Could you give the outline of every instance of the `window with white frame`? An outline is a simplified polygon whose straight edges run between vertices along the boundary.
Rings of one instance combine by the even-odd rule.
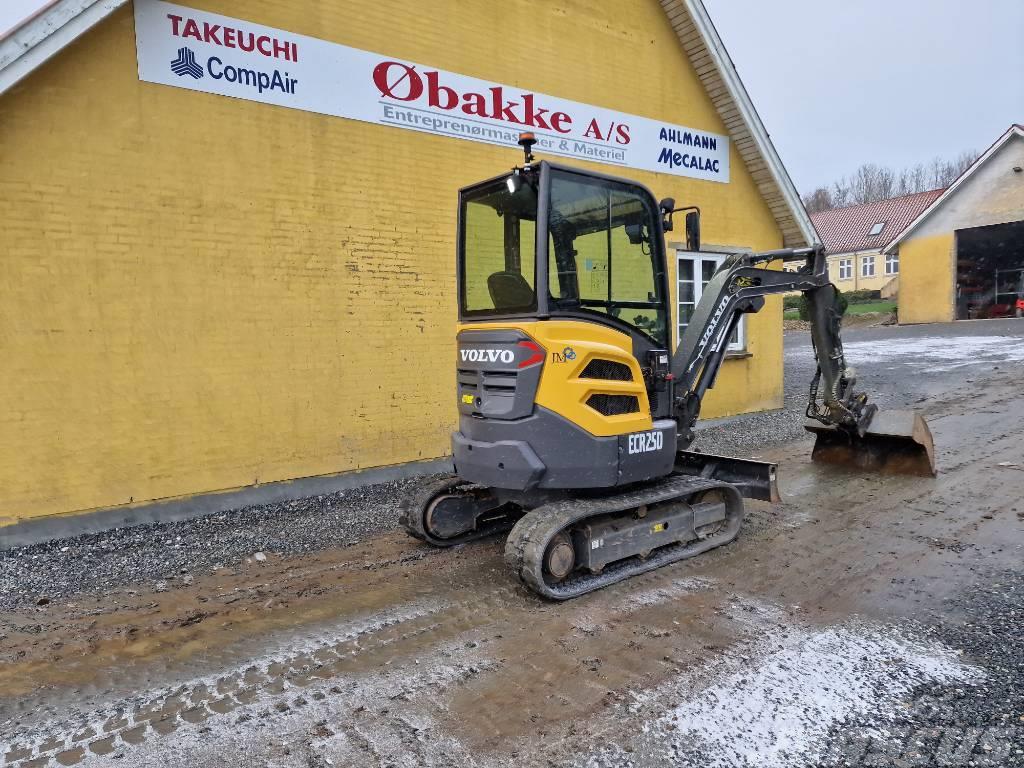
[[[850,257],[845,259],[840,259],[838,263],[839,271],[838,279],[843,280],[847,280],[853,278],[853,261]]]
[[[727,256],[727,254],[709,253],[697,253],[677,250],[678,264],[678,335],[676,340],[677,346],[681,339],[703,294],[703,290]],[[727,347],[727,351],[737,352],[745,350],[745,317],[741,317]]]
[[[861,266],[861,277],[871,277],[875,276],[875,256],[873,255],[862,257]]]
[[[888,275],[894,275],[899,273],[899,256],[895,253],[887,254],[885,260],[885,273]]]

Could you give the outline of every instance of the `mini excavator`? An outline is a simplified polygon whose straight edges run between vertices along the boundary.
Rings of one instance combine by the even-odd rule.
[[[855,385],[854,373],[846,366],[840,336],[841,317],[822,246],[731,254],[713,274],[692,276],[702,282],[702,296],[678,318],[681,331],[677,349],[671,351],[670,300],[664,232],[673,230],[673,215],[684,210],[688,250],[700,250],[700,210],[676,207],[672,198],[658,202],[647,188],[635,182],[533,158],[534,135],[521,135],[525,162],[504,175],[460,189],[457,240],[459,327],[457,338],[457,396],[460,429],[451,436],[455,474],[427,482],[402,502],[401,522],[411,535],[434,546],[446,547],[508,531],[504,559],[527,587],[546,598],[562,601],[726,544],[739,535],[746,498],[778,502],[775,464],[688,451],[704,395],[713,385],[741,316],[761,310],[768,295],[800,290],[808,303],[817,369],[810,384],[806,414],[816,438],[811,459],[871,471],[935,476],[934,447],[926,422],[913,411],[879,411]],[[768,268],[778,262],[799,264],[795,272]]]

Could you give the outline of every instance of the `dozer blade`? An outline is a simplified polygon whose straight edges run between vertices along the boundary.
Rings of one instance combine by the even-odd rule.
[[[812,461],[852,467],[871,472],[890,474],[904,474],[932,477],[936,475],[933,440],[927,424],[918,412],[907,410],[876,411],[862,437],[833,426],[828,426],[815,422],[807,422],[804,427],[817,436],[812,453]]]
[[[777,483],[777,464],[766,462],[685,451],[677,451],[675,472],[697,476],[727,482],[737,488],[743,497],[770,502],[780,502],[781,498]]]

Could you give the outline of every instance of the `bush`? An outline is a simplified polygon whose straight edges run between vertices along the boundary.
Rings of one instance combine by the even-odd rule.
[[[881,296],[880,290],[867,290],[863,289],[846,292],[845,295],[849,303],[865,303],[880,300]]]
[[[803,297],[801,293],[800,295],[788,296],[784,296],[784,310],[799,310],[802,302],[803,302]]]
[[[836,292],[836,305],[840,316],[846,315],[845,314],[849,304],[849,299],[845,294],[837,289]],[[877,290],[873,293],[879,293]]]
[[[805,296],[794,297],[799,301],[798,307],[800,319],[804,321],[810,321],[809,306]],[[844,315],[850,302],[849,301],[846,294],[836,289],[836,305],[839,311],[840,316]]]

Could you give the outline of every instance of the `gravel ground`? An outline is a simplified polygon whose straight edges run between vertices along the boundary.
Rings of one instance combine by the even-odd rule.
[[[417,480],[406,480],[286,502],[248,507],[185,521],[124,528],[0,552],[0,612],[32,605],[42,599],[57,599],[83,592],[106,591],[129,584],[165,582],[167,589],[188,580],[188,576],[214,568],[232,566],[258,553],[297,554],[353,544],[397,526],[398,502]],[[767,446],[806,436],[803,426],[807,386],[814,369],[808,332],[786,332],[785,407],[781,410],[748,415],[700,429],[693,449],[709,453],[754,457]],[[930,370],[927,377],[919,376],[911,361],[891,365],[889,358],[862,367],[861,384],[884,406],[905,407],[946,386],[964,379],[964,369]],[[1011,320],[938,325],[852,329],[845,335],[848,347],[904,340],[908,342],[936,337],[976,339],[980,336],[1009,337],[1018,342],[1024,335],[1024,322]]]
[[[128,527],[4,551],[0,551],[0,612],[25,607],[46,599],[52,600],[83,592],[104,591],[131,584],[164,582],[158,588],[171,588],[188,582],[194,574],[236,564],[259,553],[293,555],[353,544],[398,525],[398,502],[416,480],[404,480],[273,504],[252,506],[184,521]]]
[[[961,652],[964,661],[981,669],[985,678],[970,685],[931,684],[918,687],[901,712],[882,721],[871,716],[862,716],[839,723],[829,731],[829,758],[822,764],[842,766],[997,766],[1005,768],[1024,766],[1024,645],[1019,641],[1024,635],[1024,574],[1017,572],[986,572],[971,591],[945,601],[929,627],[931,638]]]

